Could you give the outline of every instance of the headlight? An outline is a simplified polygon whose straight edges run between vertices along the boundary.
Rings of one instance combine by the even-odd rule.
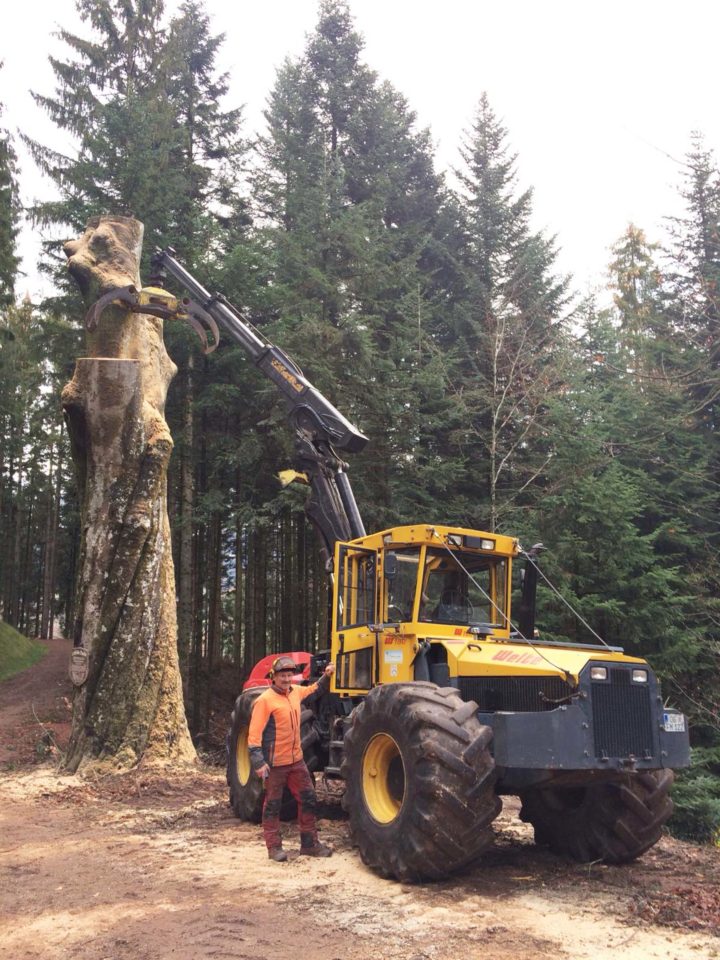
[[[607,680],[607,668],[600,666],[591,667],[590,676],[592,680]]]
[[[633,682],[640,683],[648,683],[648,674],[647,670],[641,669],[633,669],[632,674],[632,678]]]

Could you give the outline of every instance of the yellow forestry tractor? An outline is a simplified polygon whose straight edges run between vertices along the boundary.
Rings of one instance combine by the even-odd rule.
[[[330,660],[337,666],[330,689],[303,712],[302,744],[309,769],[346,782],[344,797],[352,838],[366,864],[385,877],[411,881],[445,878],[477,861],[492,841],[492,824],[505,794],[521,797],[521,818],[533,825],[536,841],[576,860],[621,863],[633,860],[656,843],[671,812],[672,769],[690,762],[686,717],[664,704],[658,682],[649,664],[601,641],[586,644],[543,641],[535,635],[535,599],[540,545],[525,551],[513,537],[436,523],[420,523],[366,534],[341,456],[362,450],[368,439],[308,382],[297,365],[220,295],[211,296],[176,260],[172,248],[156,253],[151,292],[127,294],[145,313],[149,302],[157,315],[182,318],[212,333],[216,346],[218,325],[242,345],[286,401],[296,441],[298,474],[311,488],[305,511],[318,532],[332,587],[330,649],[312,657],[307,679],[318,676]],[[243,819],[259,820],[263,790],[247,759],[247,731],[252,705],[261,687],[244,690],[236,701],[229,738],[227,775],[233,809]],[[512,564],[522,564],[522,590],[516,617],[511,610]],[[161,288],[169,272],[195,299],[179,302]]]

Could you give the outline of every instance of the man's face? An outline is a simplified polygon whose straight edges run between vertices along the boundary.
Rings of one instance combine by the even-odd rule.
[[[280,690],[285,690],[289,689],[292,683],[292,680],[294,673],[292,669],[287,669],[274,672],[273,682]]]

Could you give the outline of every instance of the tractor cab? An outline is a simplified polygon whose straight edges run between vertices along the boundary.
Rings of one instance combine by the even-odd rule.
[[[512,559],[520,553],[517,540],[505,536],[442,526],[406,526],[384,531],[336,546],[332,638],[332,655],[336,665],[335,690],[342,695],[352,696],[365,693],[378,683],[449,678],[447,647],[459,648],[480,640],[510,640],[510,588]]]

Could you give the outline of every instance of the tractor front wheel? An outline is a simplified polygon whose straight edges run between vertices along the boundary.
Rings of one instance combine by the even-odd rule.
[[[455,688],[440,688],[428,682],[384,684],[373,689],[353,713],[353,722],[345,737],[345,758],[340,772],[346,781],[344,804],[348,811],[351,836],[364,862],[383,877],[412,882],[445,878],[475,861],[492,841],[491,823],[501,807],[494,790],[495,778],[494,762],[488,748],[493,732],[477,719],[477,704],[463,701]]]
[[[673,805],[669,793],[674,778],[671,770],[626,773],[620,780],[577,787],[534,789],[522,795],[521,819],[534,825],[536,843],[549,846],[554,852],[582,862],[600,861],[617,864],[633,861],[660,840],[663,827],[672,813]]]

